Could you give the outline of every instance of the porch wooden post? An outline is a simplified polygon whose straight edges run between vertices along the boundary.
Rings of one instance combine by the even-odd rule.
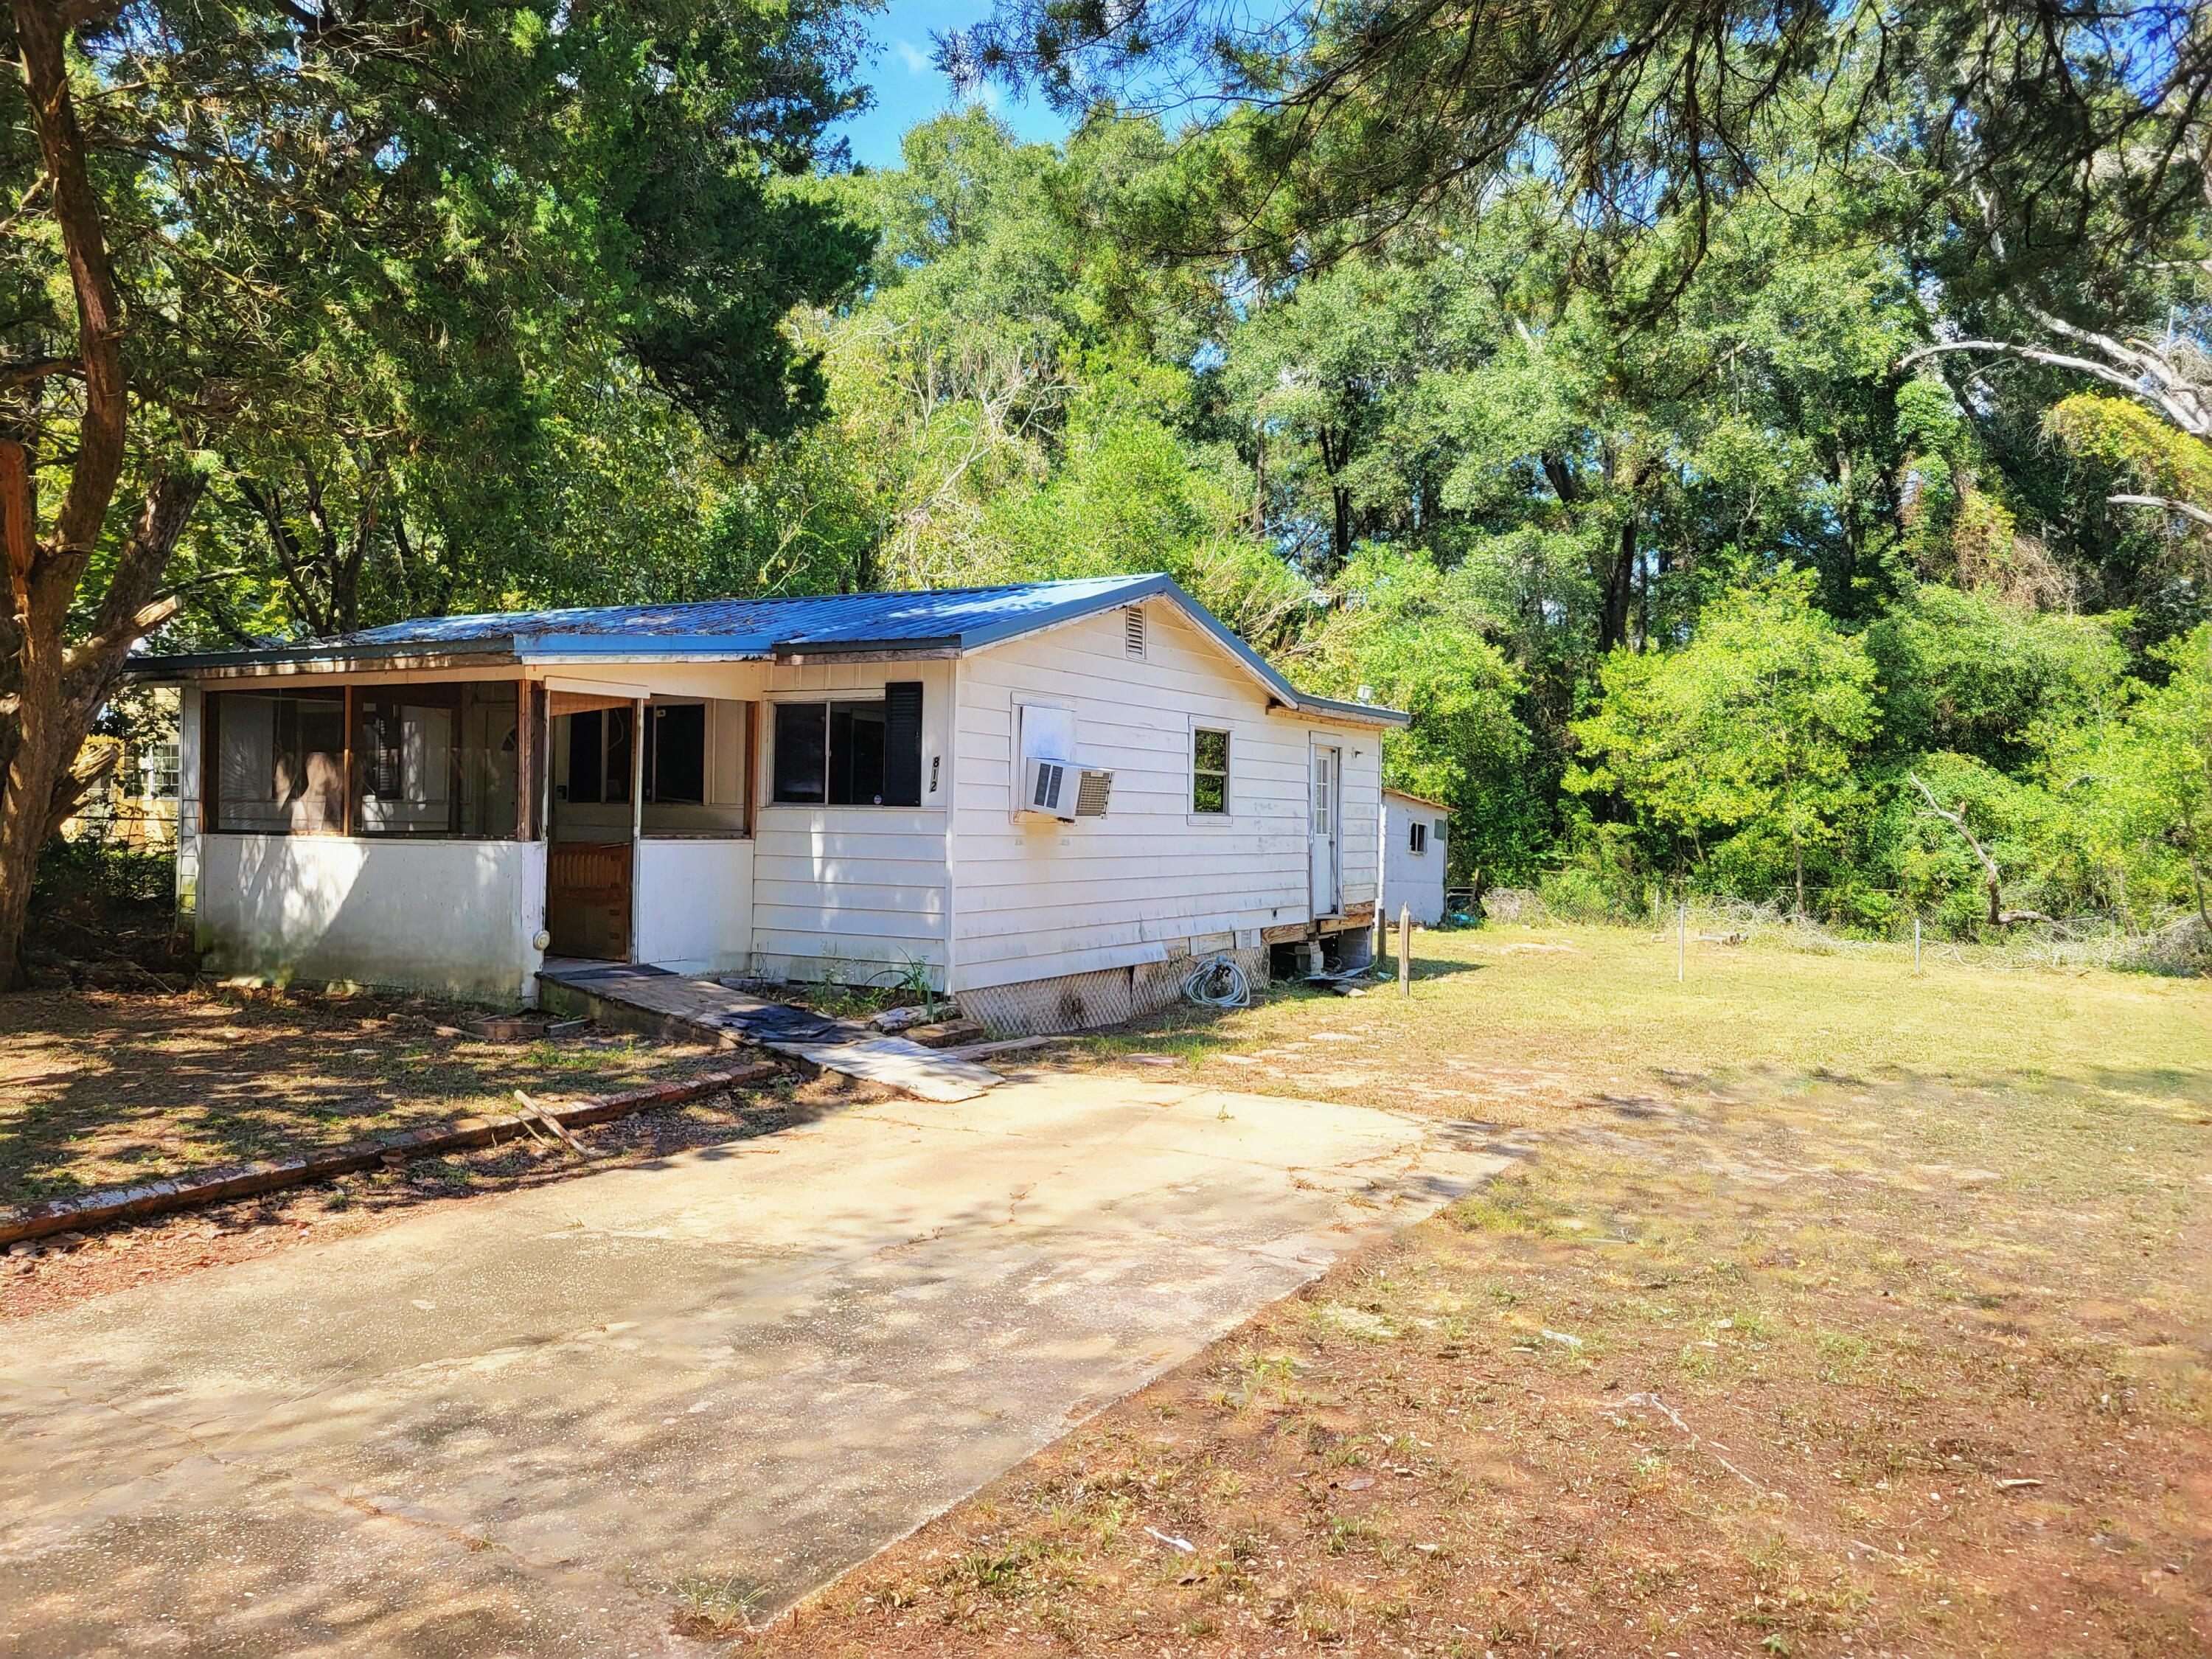
[[[641,840],[645,748],[648,737],[646,725],[647,701],[637,698],[633,703],[633,716],[630,790],[631,836],[633,842]]]
[[[516,819],[514,839],[524,842],[534,839],[535,765],[538,710],[533,701],[533,687],[527,679],[518,680],[515,690],[517,712],[515,802]]]
[[[628,908],[628,958],[635,963],[641,959],[637,948],[638,925],[638,895],[641,869],[642,820],[645,744],[648,738],[646,723],[648,700],[642,698],[633,701],[633,714],[630,793],[631,819],[631,867]]]
[[[447,832],[449,836],[459,837],[463,830],[463,798],[466,782],[463,760],[466,718],[469,712],[473,689],[473,683],[465,683],[454,688],[451,695],[448,755],[449,810]]]
[[[342,766],[343,780],[340,834],[350,837],[356,833],[360,787],[356,750],[358,715],[357,689],[350,684],[342,688]]]
[[[760,786],[759,744],[761,707],[759,700],[756,698],[747,702],[744,761],[744,833],[750,839],[756,835],[757,798]]]
[[[210,693],[203,686],[200,697],[198,831],[204,835],[214,831],[220,818],[216,794],[220,781],[220,693]]]

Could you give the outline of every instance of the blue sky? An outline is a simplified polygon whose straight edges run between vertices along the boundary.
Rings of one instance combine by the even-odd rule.
[[[860,76],[875,90],[875,106],[858,118],[841,124],[836,131],[848,141],[854,161],[879,169],[900,165],[899,142],[913,125],[954,106],[951,84],[931,65],[933,33],[949,31],[980,20],[989,10],[989,0],[892,0],[869,21],[873,58],[862,64]],[[1036,142],[1056,141],[1066,135],[1067,124],[1037,100],[1018,101],[995,88],[988,88],[981,100],[1022,138]]]

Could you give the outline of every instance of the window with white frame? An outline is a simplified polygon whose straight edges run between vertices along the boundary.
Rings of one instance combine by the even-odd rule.
[[[1409,850],[1411,854],[1418,855],[1425,854],[1427,845],[1428,824],[1419,820],[1414,820],[1410,823]]]
[[[1191,812],[1200,815],[1226,815],[1230,810],[1231,732],[1224,729],[1200,726],[1193,728]]]

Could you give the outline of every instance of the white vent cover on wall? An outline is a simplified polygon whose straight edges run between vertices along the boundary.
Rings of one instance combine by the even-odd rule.
[[[1134,659],[1143,659],[1146,655],[1146,617],[1141,606],[1132,605],[1125,608],[1125,643],[1127,656]]]

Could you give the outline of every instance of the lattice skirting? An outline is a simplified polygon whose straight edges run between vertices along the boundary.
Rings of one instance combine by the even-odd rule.
[[[1204,958],[1184,956],[1162,962],[1046,978],[988,988],[963,989],[957,997],[962,1012],[998,1037],[1057,1034],[1121,1023],[1135,1016],[1160,1011],[1182,999],[1183,981]],[[1263,945],[1222,952],[1237,963],[1255,988],[1267,981],[1268,950]]]

